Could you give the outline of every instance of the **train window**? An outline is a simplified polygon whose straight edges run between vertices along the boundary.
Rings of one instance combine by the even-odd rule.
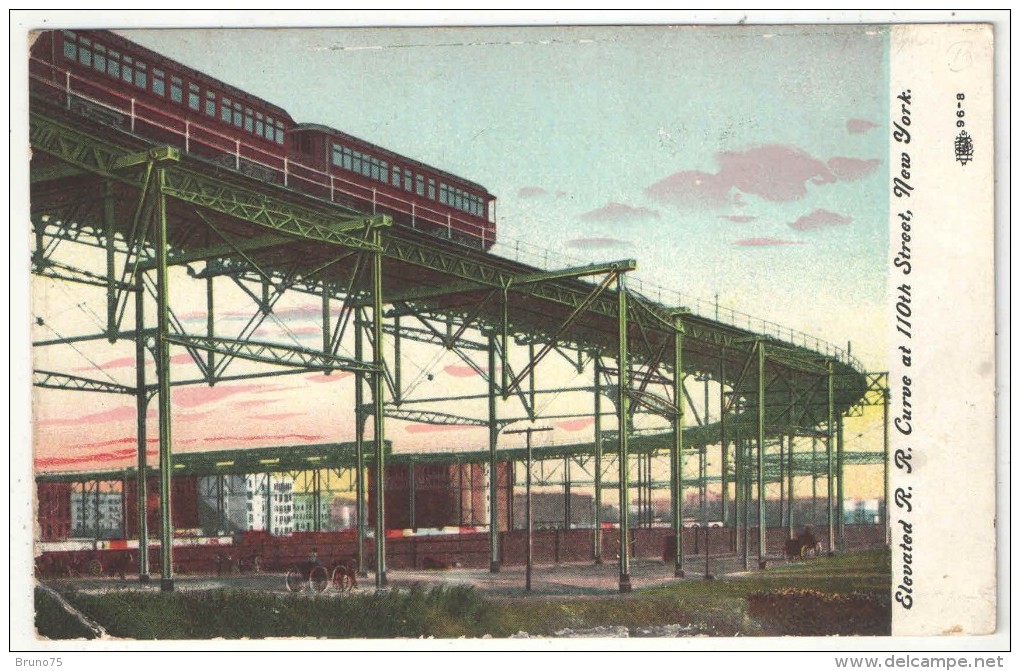
[[[428,181],[428,198],[435,200],[436,196],[436,184],[435,180],[430,178]]]
[[[133,61],[129,56],[124,56],[121,70],[122,80],[128,83],[134,82],[133,81],[134,76]]]
[[[221,112],[221,120],[227,123],[231,123],[232,109],[232,103],[228,98],[222,97],[220,106]]]
[[[249,132],[253,132],[254,125],[253,112],[250,108],[245,108],[244,125],[245,131]]]
[[[211,91],[206,91],[206,114],[209,116],[215,117],[216,113],[216,97],[215,93]]]
[[[257,112],[256,115],[255,132],[259,137],[263,136],[264,132],[264,125],[263,116],[261,112]]]
[[[388,163],[384,161],[380,161],[380,180],[384,183],[389,183],[389,170]]]
[[[233,109],[232,122],[234,126],[241,127],[243,123],[242,107],[240,102],[235,102],[233,105]]]
[[[272,118],[267,116],[266,121],[264,136],[267,139],[274,139],[274,122]]]
[[[420,196],[424,196],[424,177],[421,175],[416,175],[416,193]]]
[[[92,58],[91,45],[90,41],[85,38],[81,38],[79,43],[78,52],[78,59],[80,63],[87,66],[91,66]]]
[[[120,78],[120,54],[112,50],[108,50],[107,67],[107,74],[118,79]]]
[[[448,200],[448,191],[449,187],[444,183],[440,183],[440,203],[447,204]]]
[[[352,170],[356,172],[361,173],[362,167],[362,157],[360,152],[353,151],[352,154]]]
[[[136,61],[136,67],[134,81],[136,86],[143,89],[147,88],[147,76],[146,69],[147,67],[145,63]]]
[[[188,106],[194,110],[199,110],[200,104],[200,91],[199,86],[193,83],[189,83]]]
[[[404,169],[404,189],[409,192],[412,190],[412,172],[408,169]]]
[[[376,180],[380,180],[380,166],[376,158],[370,158],[370,172],[369,176]]]
[[[392,173],[392,186],[399,188],[401,183],[401,169],[397,166],[393,166]]]
[[[107,60],[106,53],[106,49],[103,45],[97,44],[95,46],[95,51],[93,61],[93,65],[95,69],[105,73]]]
[[[179,104],[183,102],[183,83],[182,79],[176,76],[171,76],[170,95],[172,101]],[[197,93],[196,95],[196,108],[197,106]]]
[[[276,134],[276,143],[282,145],[284,142],[284,133],[282,121],[277,121]]]
[[[153,68],[152,77],[152,90],[154,94],[161,96],[165,96],[165,73],[161,70]],[[179,97],[175,102],[180,102]]]
[[[75,42],[76,34],[70,31],[64,31],[63,35],[64,39],[63,48],[63,52],[65,57],[71,60],[76,60],[77,56],[77,48]]]

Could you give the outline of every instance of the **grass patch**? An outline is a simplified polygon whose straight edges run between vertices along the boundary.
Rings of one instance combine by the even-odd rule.
[[[94,632],[66,610],[51,594],[40,588],[36,587],[34,591],[35,617],[35,627],[38,634],[43,637],[51,639],[95,639]]]
[[[681,625],[710,636],[798,634],[805,617],[817,624],[809,613],[820,613],[835,625],[810,632],[816,635],[849,633],[839,615],[847,606],[857,609],[856,633],[888,633],[890,569],[888,551],[880,550],[786,564],[750,574],[710,581],[688,580],[627,595],[552,597],[486,598],[470,587],[411,588],[376,594],[351,595],[347,597],[275,594],[255,591],[230,590],[160,593],[121,591],[104,594],[67,593],[66,598],[84,613],[104,626],[111,635],[131,639],[182,639],[296,637],[330,638],[507,637],[521,631],[548,636],[560,630],[618,626],[634,629],[664,625]],[[73,637],[79,634],[60,635],[61,629],[54,626],[51,638]],[[37,608],[37,619],[55,618]]]
[[[796,628],[802,620],[788,614],[780,618],[766,612],[752,612],[747,601],[753,595],[793,589],[821,595],[821,605],[812,607],[829,613],[848,603],[847,599],[867,601],[866,615],[855,619],[855,632],[869,634],[888,633],[891,614],[889,599],[890,573],[889,554],[886,549],[784,564],[747,575],[709,581],[690,580],[641,591],[625,596],[547,601],[524,599],[492,600],[493,617],[501,629],[492,632],[494,636],[506,636],[522,630],[534,635],[552,635],[565,628],[586,629],[602,626],[624,626],[633,631],[637,628],[668,624],[693,625],[693,631],[713,636],[756,636],[795,635],[805,633]],[[837,617],[828,617],[812,635],[847,634],[846,623]]]
[[[228,590],[158,594],[124,591],[100,595],[70,592],[67,596],[82,612],[104,625],[112,636],[142,640],[292,637],[335,638],[358,638],[425,637],[452,638],[477,635],[489,626],[489,612],[483,600],[472,588],[458,587],[428,589],[414,588],[404,591],[346,597],[277,595],[252,591]]]

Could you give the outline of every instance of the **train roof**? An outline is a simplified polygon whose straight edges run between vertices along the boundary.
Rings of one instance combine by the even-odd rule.
[[[354,142],[368,148],[379,156],[388,158],[408,165],[417,167],[479,190],[485,194],[491,200],[495,200],[496,196],[490,193],[484,186],[460,176],[413,159],[339,130],[321,124],[311,123],[300,123],[287,130],[291,132],[310,131],[323,132],[335,137]]]
[[[155,64],[159,64],[167,70],[174,70],[195,81],[206,85],[241,101],[245,101],[261,107],[264,111],[270,111],[273,115],[285,120],[291,125],[295,122],[286,110],[279,106],[207,74],[136,43],[120,34],[109,30],[80,29],[68,28],[51,32],[58,33],[67,30],[96,39],[109,45],[114,44],[122,50],[131,52]]]

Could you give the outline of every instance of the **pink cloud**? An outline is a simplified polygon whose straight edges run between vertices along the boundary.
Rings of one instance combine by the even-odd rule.
[[[569,248],[573,248],[594,250],[630,246],[630,242],[614,238],[606,237],[591,237],[589,238],[579,238],[566,241],[564,245]]]
[[[443,425],[421,424],[410,424],[404,427],[405,431],[409,433],[424,433],[441,432],[480,428],[473,425]]]
[[[37,423],[42,426],[82,426],[135,420],[137,415],[136,408],[132,406],[125,406],[83,416],[55,418],[41,420]],[[154,417],[156,412],[153,408],[146,412],[147,417]]]
[[[179,412],[173,413],[172,418],[175,421],[195,422],[203,419],[213,414],[213,411],[206,411],[191,413],[181,413]]]
[[[298,336],[307,335],[320,335],[323,329],[319,326],[304,326],[302,327],[292,327],[287,330],[288,332]]]
[[[451,376],[460,378],[477,376],[478,372],[470,366],[450,365],[443,368],[444,372]]]
[[[327,383],[340,381],[353,375],[353,373],[346,371],[334,371],[329,375],[319,374],[303,376],[303,379],[316,383]]]
[[[86,372],[100,370],[110,370],[124,368],[135,369],[135,356],[121,357],[102,362],[95,366],[87,366],[74,369],[75,372]],[[170,360],[172,364],[189,363],[193,361],[191,355],[187,353],[184,353],[172,356]],[[147,356],[145,359],[146,366],[152,366],[153,362],[152,358]]]
[[[230,435],[202,438],[203,442],[234,442],[242,445],[248,443],[255,441],[284,441],[294,439],[305,441],[318,441],[327,438],[323,435],[297,434],[287,434],[265,435],[253,434],[251,435]]]
[[[758,217],[750,215],[723,215],[720,217],[732,222],[739,223],[748,223],[755,220]]]
[[[879,159],[860,159],[848,157],[833,157],[827,162],[827,166],[838,179],[845,181],[852,181],[860,179],[873,172],[883,162]]]
[[[185,407],[195,407],[214,402],[242,393],[262,393],[276,390],[276,386],[249,385],[215,386],[194,385],[174,390],[170,396],[173,404]]]
[[[840,180],[857,180],[872,172],[882,162],[878,159],[858,159],[847,157],[835,157],[825,163],[796,146],[777,144],[759,146],[743,151],[726,151],[716,154],[719,170],[715,174],[698,170],[686,170],[675,173],[647,187],[644,194],[655,201],[669,206],[689,208],[719,208],[729,205],[740,207],[744,206],[744,195],[755,195],[770,202],[792,202],[807,196],[809,184],[818,186],[835,183]]]
[[[534,186],[529,186],[518,189],[517,196],[521,198],[530,198],[549,195],[549,193],[545,188]]]
[[[718,175],[700,171],[680,171],[655,183],[645,189],[645,194],[657,202],[678,207],[721,207],[727,204],[732,184],[726,182]]]
[[[820,185],[834,182],[835,178],[823,163],[799,148],[787,145],[764,145],[742,152],[722,152],[716,156],[720,166],[719,180],[736,188],[744,193],[756,195],[773,202],[786,202],[803,198],[807,193],[806,182]]]
[[[874,128],[877,128],[879,125],[869,120],[858,118],[851,118],[846,123],[846,129],[851,134],[860,134],[865,133]]]
[[[36,459],[34,463],[38,467],[46,468],[44,467],[67,466],[76,464],[93,463],[104,463],[114,461],[122,461],[133,458],[137,453],[134,448],[126,448],[124,449],[107,452],[101,452],[71,457],[47,457]]]
[[[611,202],[601,207],[581,214],[580,218],[586,221],[618,223],[660,217],[658,211],[643,207],[637,207],[615,202]]]
[[[799,218],[788,225],[795,230],[804,231],[821,229],[836,226],[848,225],[853,221],[853,217],[840,215],[824,209],[817,209],[812,212]]]
[[[251,419],[270,421],[274,421],[287,419],[300,416],[303,416],[303,413],[293,412],[287,413],[272,413],[251,415]]]
[[[567,431],[579,431],[593,424],[593,418],[580,418],[559,422],[555,424],[556,427]]]
[[[758,237],[739,240],[732,243],[734,245],[740,246],[759,247],[770,246],[791,245],[804,244],[803,242],[793,241],[770,237]]]
[[[230,407],[239,408],[262,407],[276,402],[275,400],[253,399],[247,400],[235,401],[230,404]]]

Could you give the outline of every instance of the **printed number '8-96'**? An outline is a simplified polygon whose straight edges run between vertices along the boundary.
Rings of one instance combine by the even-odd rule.
[[[964,115],[965,117],[965,112],[962,107],[962,103],[965,99],[965,93],[957,93],[956,96],[957,101],[958,99],[956,116],[958,117],[956,124],[957,127],[961,128],[965,126]]]

